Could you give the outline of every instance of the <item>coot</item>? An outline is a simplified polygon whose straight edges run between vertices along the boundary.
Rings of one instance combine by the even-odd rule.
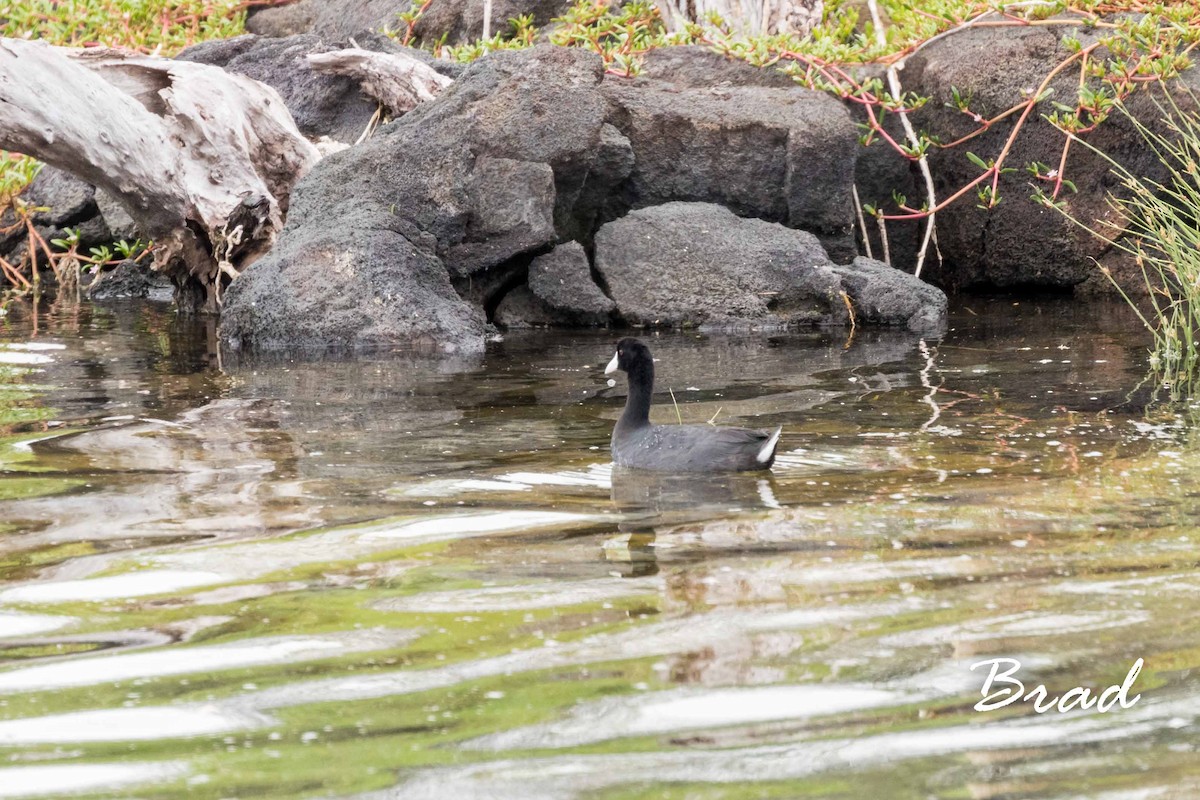
[[[629,391],[626,406],[614,429],[611,440],[613,461],[617,466],[673,472],[721,472],[769,469],[773,463],[782,427],[772,431],[704,425],[651,425],[649,415],[654,378],[653,360],[646,344],[634,338],[624,338],[618,344],[616,353],[604,371],[609,374],[619,369],[628,374]]]

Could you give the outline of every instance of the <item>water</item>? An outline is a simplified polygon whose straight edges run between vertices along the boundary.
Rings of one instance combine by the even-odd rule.
[[[1144,336],[1123,307],[962,299],[942,340],[866,332],[730,338],[682,333],[649,337],[661,382],[655,417],[682,421],[785,426],[781,455],[771,476],[653,477],[610,468],[606,443],[624,391],[603,381],[614,335],[511,334],[480,358],[432,362],[395,353],[331,363],[221,363],[210,326],[154,308],[43,309],[9,306],[0,334],[0,797],[277,798],[1002,798],[1192,798],[1200,792],[1200,619],[1196,614],[1200,452],[1190,420],[1149,404]],[[970,665],[994,657],[1018,658],[1027,688],[1109,687],[1144,658],[1132,708],[1037,714],[1026,703],[978,713],[984,672]]]

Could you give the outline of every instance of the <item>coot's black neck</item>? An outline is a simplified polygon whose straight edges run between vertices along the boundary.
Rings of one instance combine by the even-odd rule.
[[[627,374],[628,378],[629,391],[626,404],[617,427],[625,429],[649,425],[649,415],[654,379],[654,368],[652,359],[647,358],[632,365]]]

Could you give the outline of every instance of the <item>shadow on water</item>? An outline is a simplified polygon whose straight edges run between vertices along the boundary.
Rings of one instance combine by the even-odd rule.
[[[1188,415],[1146,406],[1144,337],[1123,307],[961,298],[945,337],[923,340],[904,331],[759,335],[644,334],[658,360],[654,421],[785,427],[772,473],[671,476],[611,468],[606,448],[626,391],[602,375],[617,334],[515,333],[481,355],[446,359],[385,352],[321,361],[219,359],[210,324],[151,307],[42,308],[35,332],[29,310],[10,305],[0,327],[0,797],[543,798],[1066,798],[1194,797],[1200,784],[1194,729],[1200,718],[1200,623],[1194,619],[1200,452]],[[1136,658],[1145,658],[1138,705],[1110,713],[1034,714],[1026,705],[977,714],[980,677],[969,665],[993,656],[1021,659],[1024,678],[1055,691],[1120,682]]]

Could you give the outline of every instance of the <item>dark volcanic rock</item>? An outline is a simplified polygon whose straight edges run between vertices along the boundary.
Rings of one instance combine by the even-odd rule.
[[[397,16],[412,9],[411,0],[301,0],[295,4],[258,11],[247,20],[247,31],[266,36],[288,36],[300,33],[314,33],[328,40],[357,36],[364,31],[401,30],[404,25]],[[419,42],[434,43],[445,35],[447,44],[460,44],[480,38],[482,31],[484,0],[436,0],[425,11],[416,24],[415,33]],[[494,0],[492,11],[492,34],[506,30],[510,19],[527,14],[533,16],[535,25],[543,27],[572,6],[571,0]]]
[[[54,239],[65,238],[69,228],[79,234],[79,251],[86,254],[91,247],[109,244],[112,240],[111,232],[101,217],[97,206],[95,188],[63,170],[48,165],[43,167],[34,180],[20,196],[31,207],[44,209],[32,212],[31,218],[39,235],[49,243]],[[9,208],[0,219],[0,227],[14,229],[0,236],[0,255],[15,263],[26,260],[28,249],[28,235],[24,225],[16,226],[17,219]],[[37,263],[45,263],[39,247],[37,254]]]
[[[678,89],[609,80],[604,88],[614,107],[611,121],[631,143],[634,159],[633,172],[623,191],[627,207],[638,208],[676,200],[721,203],[739,214],[788,224],[820,235],[835,257],[846,261],[854,256],[852,189],[858,136],[847,111],[835,98],[800,88],[735,87],[715,89]]]
[[[454,293],[450,278],[500,286],[509,279],[492,280],[492,267],[509,276],[508,262],[552,245],[558,239],[552,220],[571,216],[571,206],[600,149],[605,103],[597,90],[603,70],[599,57],[576,49],[541,47],[516,53],[500,53],[474,63],[436,102],[424,105],[382,129],[368,142],[324,159],[295,187],[288,221],[276,247],[235,281],[225,303],[222,337],[249,346],[282,346],[298,342],[342,344],[421,340],[457,348],[482,347],[483,311]]]
[[[666,82],[682,88],[699,88],[725,86],[787,88],[796,88],[796,83],[791,77],[774,67],[756,67],[743,60],[731,58],[699,45],[660,47],[647,52],[639,78]]]
[[[329,347],[357,348],[400,343],[452,352],[481,351],[485,321],[481,311],[463,301],[452,288],[444,267],[437,258],[409,243],[401,234],[380,227],[384,221],[377,214],[365,209],[360,215],[338,218],[336,229],[310,228],[289,231],[272,251],[231,284],[225,296],[220,331],[222,340],[237,349],[321,349]]]
[[[416,39],[430,45],[445,36],[448,44],[460,44],[479,39],[483,31],[484,0],[435,0],[416,23],[415,29]],[[532,16],[534,25],[540,28],[546,28],[553,19],[566,13],[573,4],[573,0],[494,0],[491,19],[491,31],[492,35],[509,29],[509,20],[525,15]]]
[[[793,326],[846,322],[847,312],[840,294],[841,282],[815,236],[763,220],[739,218],[721,205],[676,202],[635,211],[623,218],[602,226],[596,237],[595,263],[622,317],[633,324],[671,326]]]
[[[603,292],[593,279],[587,256],[582,246],[575,241],[557,246],[552,252],[533,259],[529,269],[528,286],[533,295],[544,303],[557,317],[560,324],[570,326],[598,326],[607,324],[616,306]]]
[[[1061,216],[1032,202],[1026,165],[1037,161],[1057,168],[1065,137],[1040,117],[1053,111],[1048,100],[1030,116],[1005,163],[1016,172],[1001,177],[1001,204],[990,210],[979,209],[973,193],[937,214],[938,243],[945,262],[939,265],[931,253],[922,276],[949,288],[1001,288],[1068,289],[1100,274],[1092,259],[1114,268],[1123,261],[1120,255]],[[1095,40],[1094,31],[1057,27],[968,28],[941,39],[909,58],[902,75],[905,90],[932,98],[914,117],[914,126],[950,142],[975,130],[976,122],[949,104],[951,86],[970,98],[970,110],[988,119],[1024,100],[1054,66],[1072,53],[1061,40],[1072,35],[1086,44]],[[1106,196],[1118,187],[1104,159],[1087,147],[1071,148],[1065,176],[1078,187],[1078,193],[1063,191],[1068,213],[1084,221],[1110,217]],[[930,161],[940,201],[977,177],[981,171],[966,158],[967,149],[986,160],[997,157],[1012,132],[1016,115],[996,124],[964,146],[932,152]],[[1088,143],[1140,175],[1159,180],[1162,176],[1156,157],[1121,114],[1115,113],[1085,137]],[[923,202],[925,191],[918,175],[879,142],[874,159],[890,158],[902,165],[888,170],[865,158],[860,162],[858,187],[863,201],[888,207],[893,190],[905,194],[913,205]],[[889,222],[893,245],[893,262],[903,270],[912,270],[917,224]],[[1161,88],[1137,92],[1126,104],[1138,118],[1154,126],[1162,115],[1153,103]],[[1073,104],[1078,90],[1078,70],[1068,68],[1052,84],[1054,101]],[[1196,107],[1184,88],[1200,88],[1200,71],[1188,70],[1172,90],[1184,109]]]
[[[1097,246],[1060,215],[1030,202],[1029,177],[1021,168],[1033,161],[1057,164],[1064,136],[1034,115],[1016,142],[1007,165],[1018,168],[1016,173],[1004,176],[1000,183],[1001,204],[990,211],[978,208],[973,194],[937,214],[939,246],[946,263],[939,265],[932,258],[922,274],[940,284],[959,288],[983,286],[1007,287],[1018,286],[1069,287],[1083,280],[1091,268],[1087,257],[1100,254]],[[938,41],[909,60],[903,74],[905,89],[934,98],[915,116],[914,125],[951,142],[977,128],[971,117],[950,106],[950,86],[971,97],[971,110],[990,118],[1024,99],[1027,90],[1038,85],[1051,67],[1070,53],[1059,42],[1066,29],[968,29]],[[997,155],[1012,130],[1012,117],[972,140],[966,147],[934,152],[929,162],[941,196],[947,196],[976,177],[980,170],[965,157],[965,148],[987,160]],[[1085,147],[1074,148],[1070,168],[1083,194],[1070,199],[1077,211],[1090,212],[1097,199],[1102,200],[1107,170]],[[910,198],[924,198],[924,188],[910,172],[913,183],[906,187],[860,186],[864,202],[878,202],[889,197],[894,187]],[[1078,75],[1064,73],[1055,96],[1074,97]],[[910,269],[912,265],[897,259],[897,266]]]
[[[63,170],[48,165],[43,167],[21,196],[30,205],[47,209],[33,213],[32,220],[36,225],[57,228],[69,227],[95,217],[98,213],[95,198],[95,188]]]
[[[95,193],[95,200],[100,216],[106,225],[114,241],[124,240],[131,243],[142,237],[136,223],[123,206],[107,192],[98,188]]]
[[[468,188],[470,203],[469,217],[463,240],[447,249],[445,261],[453,277],[464,277],[502,263],[517,253],[532,250],[555,242],[554,213],[555,198],[554,173],[548,164],[538,161],[523,161],[505,158],[481,157],[475,162]]]
[[[155,273],[147,262],[139,262],[127,259],[95,281],[88,287],[87,294],[93,301],[100,302],[115,300],[148,298],[165,302],[170,301],[173,293],[172,285],[167,277],[161,273]]]
[[[841,277],[843,288],[851,298],[857,323],[888,325],[903,325],[913,331],[923,333],[940,332],[947,320],[947,297],[940,290],[884,263],[863,257],[857,257],[851,265],[834,266],[833,270]]]
[[[516,329],[557,326],[563,324],[555,313],[542,301],[533,295],[528,286],[522,284],[506,294],[495,311],[495,322],[506,329]]]
[[[346,39],[366,30],[377,31],[389,26],[395,28],[401,26],[397,15],[410,9],[412,5],[409,0],[301,0],[297,3],[261,10],[247,20],[246,29],[252,33],[270,37],[283,37],[304,33],[313,33],[327,41]]]

